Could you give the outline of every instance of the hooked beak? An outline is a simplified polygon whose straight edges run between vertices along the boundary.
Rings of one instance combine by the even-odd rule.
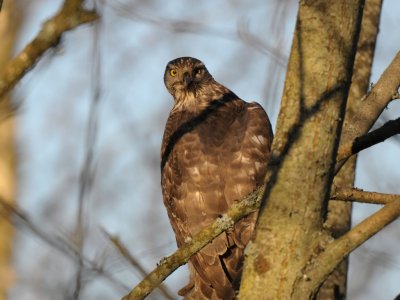
[[[186,71],[183,75],[183,82],[186,88],[192,83],[192,79],[190,74],[187,72]]]

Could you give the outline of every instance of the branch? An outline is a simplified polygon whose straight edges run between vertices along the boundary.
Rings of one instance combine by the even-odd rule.
[[[367,133],[375,122],[383,110],[388,104],[398,94],[398,90],[400,86],[400,52],[398,52],[390,64],[383,73],[377,83],[373,86],[372,90],[361,99],[356,107],[356,111],[353,112],[352,122],[348,122],[344,124],[341,140],[339,147],[338,153],[345,153],[347,150],[343,147],[347,147],[357,136],[361,136]],[[349,157],[338,157],[336,165],[336,174]]]
[[[203,229],[188,242],[171,255],[161,260],[157,268],[150,273],[127,295],[122,300],[132,300],[143,299],[167,277],[180,266],[188,262],[191,256],[196,253],[204,247],[223,232],[232,228],[235,222],[236,222],[248,214],[257,210],[260,204],[261,199],[264,193],[264,188],[258,188],[247,196],[241,201],[232,205],[228,211],[221,217],[217,219],[207,227]]]
[[[351,156],[365,149],[382,142],[391,137],[397,134],[400,134],[400,118],[389,121],[379,128],[364,135],[356,138],[352,141],[345,144],[340,147],[338,154],[337,161],[340,162],[347,159]]]
[[[298,284],[299,290],[304,289],[313,289],[318,287],[324,280],[347,255],[394,220],[400,216],[400,201],[391,201],[377,212],[372,215],[356,226],[350,231],[321,250],[320,254],[304,269],[303,276],[299,279]]]
[[[94,21],[99,17],[94,11],[86,10],[82,7],[82,1],[72,0],[66,0],[58,13],[44,23],[41,30],[38,34],[16,57],[9,61],[5,67],[1,72],[0,77],[0,99],[13,88],[16,84],[35,64],[46,51],[58,44],[63,33],[76,27],[82,24]]]
[[[106,236],[111,242],[118,252],[133,266],[135,270],[138,270],[140,274],[144,277],[148,274],[147,273],[143,266],[140,263],[129,251],[118,238],[110,234],[104,229],[102,229],[103,232]],[[166,287],[161,284],[158,287],[165,298],[166,299],[174,300],[175,299],[170,293]]]
[[[384,205],[396,201],[400,203],[400,195],[388,194],[373,192],[367,192],[360,189],[354,188],[343,188],[333,187],[330,200],[346,201],[350,201],[363,203],[378,204],[382,204]]]
[[[233,205],[224,216],[218,219],[198,233],[192,240],[184,245],[171,255],[166,258],[162,259],[158,267],[150,273],[127,295],[122,300],[130,300],[143,299],[166,278],[180,266],[188,262],[191,256],[199,251],[219,235],[223,232],[232,228],[233,224],[245,216],[259,208],[261,198],[264,192],[264,188],[259,188],[247,196],[241,201]],[[340,188],[334,187],[331,196],[331,200],[346,201],[352,201],[377,204],[389,204],[393,202],[400,204],[400,195],[394,195],[371,192],[366,192],[359,189],[351,188]],[[120,248],[119,242],[115,242],[115,238],[109,238],[119,250]],[[125,256],[125,249],[119,251]]]
[[[74,259],[79,255],[76,245],[68,239],[63,236],[54,235],[49,233],[32,221],[23,211],[11,204],[1,197],[0,198],[0,217],[3,217],[11,222],[15,227],[19,226],[24,229],[28,229],[32,234],[42,240],[44,243],[57,250],[68,257]],[[113,274],[108,271],[101,265],[85,257],[82,257],[86,268],[93,271],[109,280],[112,283],[121,290],[126,291],[127,287],[117,279],[115,278]],[[14,218],[10,218],[11,215]]]

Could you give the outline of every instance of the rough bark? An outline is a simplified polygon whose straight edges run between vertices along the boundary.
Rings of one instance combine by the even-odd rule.
[[[4,98],[0,103],[0,197],[9,203],[15,203],[16,181],[16,151],[14,142],[15,130],[15,120],[13,116],[13,110],[10,96]],[[0,206],[0,300],[6,299],[7,290],[13,282],[14,278],[11,259],[14,231],[12,226],[8,219],[12,216]],[[0,69],[2,69],[11,56],[18,29],[22,18],[14,1],[6,1],[0,15]]]
[[[302,271],[323,248],[330,238],[323,228],[330,188],[332,183],[336,152],[350,84],[355,53],[361,21],[363,1],[301,1],[287,73],[283,97],[273,147],[273,156],[268,173],[264,204],[261,210],[254,238],[248,247],[239,299],[311,299],[317,291],[318,285],[327,277],[321,278],[309,278]],[[314,285],[303,285],[301,281],[312,281]]]
[[[351,135],[348,129],[356,121],[355,117],[356,113],[360,106],[362,97],[366,94],[368,90],[374,51],[378,32],[382,0],[366,0],[365,2],[362,21],[361,28],[353,70],[352,82],[347,103],[346,112],[340,142],[353,140],[356,137]],[[328,217],[325,225],[328,229],[334,238],[338,238],[350,229],[351,223],[351,212],[352,202],[329,201],[328,208]],[[347,278],[348,261],[346,258],[323,284],[318,294],[317,299],[322,300],[334,300],[345,299],[346,294]],[[335,178],[334,184],[341,187],[352,187],[354,183],[356,161],[356,157],[352,157],[345,164]]]

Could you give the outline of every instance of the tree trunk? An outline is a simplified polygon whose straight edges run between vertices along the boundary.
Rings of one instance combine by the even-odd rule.
[[[309,278],[302,271],[331,239],[323,227],[330,189],[332,183],[338,143],[350,84],[355,53],[361,21],[363,1],[323,1],[309,1],[303,0],[300,5],[287,73],[283,97],[273,147],[273,153],[268,172],[264,204],[261,209],[254,239],[248,245],[239,299],[311,299],[315,294],[319,286],[329,274],[325,274],[323,278]],[[306,281],[314,284],[303,284]]]
[[[361,28],[353,70],[352,83],[350,89],[342,132],[340,142],[348,142],[356,137],[348,131],[351,126],[355,121],[354,116],[361,102],[362,97],[367,93],[368,89],[375,46],[378,32],[382,0],[366,0],[364,7]],[[329,230],[334,238],[337,238],[349,230],[351,225],[351,214],[352,202],[330,201],[328,205],[328,217],[325,225]],[[334,300],[345,299],[346,295],[347,277],[348,261],[346,258],[329,277],[324,283],[318,294],[317,300]],[[334,179],[334,185],[342,187],[352,187],[354,184],[356,157],[354,156],[348,160]]]
[[[0,101],[0,199],[13,204],[15,200],[16,182],[16,154],[14,141],[15,129],[15,121],[13,115],[13,110],[10,96],[6,96],[5,101]],[[0,204],[0,296],[0,300],[6,299],[6,294],[13,281],[13,270],[11,266],[11,260],[14,230],[8,219],[9,217],[7,210],[3,210]],[[21,20],[21,18],[14,1],[6,1],[3,6],[0,15],[0,39],[1,43],[0,50],[0,70],[4,67],[5,63],[10,59],[16,36]]]

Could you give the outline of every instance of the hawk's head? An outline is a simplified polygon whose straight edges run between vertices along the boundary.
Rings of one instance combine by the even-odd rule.
[[[170,94],[174,97],[175,101],[183,100],[187,98],[197,98],[198,94],[206,93],[205,90],[215,81],[206,68],[203,62],[197,59],[190,57],[182,57],[173,60],[168,63],[164,75],[164,82],[166,87]]]

